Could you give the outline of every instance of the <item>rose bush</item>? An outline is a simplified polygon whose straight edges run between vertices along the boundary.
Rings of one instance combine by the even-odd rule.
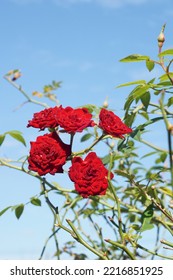
[[[77,192],[85,198],[90,197],[88,196],[103,195],[105,194],[108,187],[108,171],[104,166],[101,160],[96,154],[95,152],[90,152],[86,157],[84,160],[80,157],[74,157],[72,161],[72,165],[69,170],[69,176],[71,180],[75,183],[75,188]],[[110,174],[110,179],[112,179],[114,174],[110,173]]]
[[[151,77],[148,82],[142,79],[122,84],[118,87],[134,86],[135,87],[127,97],[124,106],[124,116],[123,121],[111,111],[106,109],[110,105],[106,102],[103,109],[94,105],[88,105],[84,108],[59,107],[46,109],[34,115],[32,120],[28,122],[28,127],[32,126],[41,130],[47,128],[53,132],[37,137],[36,142],[32,141],[28,160],[22,157],[18,162],[4,158],[0,158],[0,165],[22,172],[39,180],[42,190],[24,203],[6,207],[0,211],[0,216],[10,209],[15,212],[15,216],[19,219],[23,212],[24,208],[30,205],[41,206],[45,201],[50,209],[53,216],[53,227],[51,224],[51,232],[44,245],[39,259],[42,259],[50,239],[54,239],[56,251],[54,253],[57,259],[70,257],[76,259],[91,258],[88,253],[92,252],[99,260],[133,259],[147,259],[156,257],[162,259],[173,259],[172,255],[173,217],[172,213],[173,179],[172,120],[173,113],[171,109],[173,102],[172,94],[173,88],[172,72],[170,68],[173,64],[173,49],[162,51],[164,40],[164,33],[164,25],[158,39],[158,59],[154,60],[148,56],[133,54],[120,60],[124,62],[145,62],[147,69],[151,72],[155,66],[160,66],[164,74],[157,78]],[[48,105],[37,100],[32,99],[15,83],[13,76],[17,74],[15,69],[6,74],[5,78],[23,93],[28,101],[47,108]],[[53,174],[63,172],[63,166],[68,161],[69,167],[68,173],[64,172],[64,176],[68,175],[66,179],[73,183],[72,188],[63,181],[61,187],[61,177],[57,174],[55,181],[51,183],[47,174]],[[25,140],[20,132],[15,130],[6,132],[0,135],[0,146],[7,135],[26,145]],[[74,141],[80,141],[75,133],[85,131],[80,140],[82,147],[81,151],[79,142],[75,143],[78,151],[74,151]],[[61,133],[68,133],[69,145],[63,143],[61,139]],[[163,142],[156,143],[159,128],[162,132]],[[146,140],[145,136],[151,124],[150,140]],[[101,159],[95,152],[96,144],[100,149]],[[84,254],[78,243],[84,247],[87,255]],[[54,194],[59,195],[59,199],[52,199]],[[53,82],[53,89],[58,83]],[[146,166],[147,157],[149,159]]]

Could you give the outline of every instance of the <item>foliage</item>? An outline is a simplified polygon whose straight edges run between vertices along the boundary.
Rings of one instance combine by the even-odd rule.
[[[151,72],[156,67],[160,67],[163,72],[159,77],[151,77],[149,81],[143,79],[124,83],[117,87],[133,87],[126,99],[124,106],[124,115],[123,122],[128,126],[133,128],[133,132],[125,138],[120,139],[107,135],[100,135],[100,127],[86,128],[81,135],[81,144],[86,144],[86,148],[73,153],[73,156],[81,156],[93,150],[102,143],[105,148],[101,160],[107,169],[115,175],[113,179],[108,178],[109,186],[105,195],[90,196],[89,198],[83,198],[73,189],[68,189],[58,184],[58,174],[55,178],[55,182],[49,182],[47,179],[28,169],[27,158],[22,159],[17,166],[3,158],[0,159],[0,165],[12,168],[36,178],[40,182],[41,190],[39,194],[31,198],[28,203],[41,208],[41,200],[43,196],[54,218],[54,222],[52,232],[46,242],[40,255],[40,259],[44,258],[44,253],[50,239],[54,238],[55,244],[54,256],[59,260],[64,252],[74,259],[85,259],[89,257],[82,253],[76,253],[79,242],[98,259],[147,259],[156,257],[162,259],[173,259],[172,253],[173,219],[172,211],[173,205],[172,201],[173,191],[173,155],[172,144],[173,126],[172,122],[173,114],[172,108],[173,102],[173,73],[171,69],[173,61],[173,49],[162,50],[165,41],[164,25],[158,38],[158,59],[156,60],[146,55],[132,54],[120,60],[124,63],[141,62]],[[5,75],[5,79],[25,96],[28,102],[40,105],[46,108],[50,107],[45,103],[32,98],[15,82],[21,75],[20,70],[12,70]],[[161,138],[166,131],[167,143],[167,148],[157,147],[154,142],[149,142],[145,140],[149,127],[154,134],[154,127],[158,127],[162,124],[166,130],[159,133]],[[57,104],[57,99],[53,92],[60,87],[60,83],[55,81],[44,87],[43,93],[39,94],[36,90],[33,95],[40,98],[46,97]],[[13,210],[18,220],[23,213],[26,204],[21,203],[21,205],[9,206],[0,211],[0,216],[4,215],[9,209]],[[19,141],[25,145],[25,141],[20,131],[8,131],[0,135],[0,145],[4,141],[7,134]],[[59,194],[64,203],[60,209],[50,199],[50,193]],[[100,109],[94,105],[88,103],[86,106],[97,122]],[[149,246],[141,242],[144,235],[155,236],[155,242]],[[69,234],[69,239],[60,249],[59,240],[64,230]],[[151,152],[145,152],[145,146],[150,148]],[[149,159],[151,165],[145,164],[145,159]],[[167,241],[162,235],[165,229]],[[88,225],[91,229],[91,235],[87,229]],[[167,250],[161,253],[165,245]],[[77,141],[74,135],[73,142]],[[144,151],[142,156],[140,150]]]

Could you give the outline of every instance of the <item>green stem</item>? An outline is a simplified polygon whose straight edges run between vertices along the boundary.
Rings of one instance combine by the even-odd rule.
[[[98,138],[87,148],[81,151],[73,153],[73,156],[76,156],[81,155],[85,153],[88,153],[98,142],[102,140],[105,136],[103,133],[99,138]]]
[[[72,228],[73,234],[72,236],[79,242],[92,252],[96,255],[101,259],[104,260],[108,260],[108,257],[103,253],[96,250],[85,241],[83,239],[73,224],[71,220],[68,219],[66,220],[70,227]]]
[[[161,152],[168,153],[168,150],[163,149],[147,141],[143,139],[140,139],[140,142],[152,148],[157,151]]]
[[[109,181],[109,187],[111,191],[112,192],[117,205],[118,221],[119,228],[119,232],[122,243],[124,242],[124,237],[123,233],[122,224],[121,212],[120,201],[117,195],[116,194],[114,187],[109,179],[108,183]]]
[[[164,97],[165,93],[166,92],[162,91],[161,97],[159,101],[160,107],[163,117],[165,125],[167,130],[169,130],[170,125],[168,121],[166,112],[164,108]]]
[[[171,135],[171,131],[169,128],[167,132],[168,132],[168,142],[169,156],[170,167],[171,175],[171,181],[172,191],[173,189],[173,152],[172,148]]]
[[[164,93],[163,91],[161,97],[159,101],[160,105],[160,107],[164,120],[165,126],[167,131],[168,139],[168,146],[169,154],[170,168],[171,176],[171,180],[172,192],[173,190],[173,157],[172,159],[173,155],[171,139],[171,132],[170,128],[171,126],[167,118],[167,115],[165,111],[164,104]]]
[[[20,171],[25,173],[31,176],[36,178],[42,182],[43,182],[44,179],[44,183],[50,187],[52,189],[60,191],[60,192],[75,193],[75,191],[71,189],[66,189],[62,188],[57,184],[56,183],[53,185],[46,180],[45,178],[43,179],[42,177],[31,171],[25,170],[22,165],[22,167],[21,167],[14,165],[3,159],[0,159],[0,166],[4,166]]]
[[[132,252],[124,245],[120,243],[113,241],[109,239],[104,240],[114,246],[119,248],[126,252],[126,253],[130,258],[132,260],[136,260],[136,259]]]
[[[72,148],[74,137],[74,135],[76,134],[72,133],[70,135],[70,144],[71,150],[72,152]]]
[[[163,240],[159,241],[163,244],[164,244],[172,248],[173,248],[173,243],[170,242],[165,240]]]
[[[122,223],[121,210],[120,201],[117,195],[113,185],[111,181],[111,171],[113,164],[113,153],[110,153],[110,163],[109,165],[108,180],[109,187],[111,190],[117,205],[118,220],[119,228],[119,233],[121,238],[122,244],[124,241],[124,236],[122,227]]]
[[[59,230],[59,228],[55,230],[47,239],[48,240],[46,240],[41,253],[39,259],[40,261],[42,259],[45,251],[48,243],[51,238],[54,237],[55,239],[56,234]]]
[[[158,203],[156,201],[154,198],[151,198],[151,200],[156,207],[172,222],[173,222],[173,216],[172,218],[171,214],[169,214],[165,208],[161,208],[163,207]]]
[[[173,260],[173,258],[164,256],[165,255],[159,254],[156,252],[154,252],[138,244],[136,244],[136,247],[144,251],[149,253],[150,254],[155,255],[164,259],[166,259]]]

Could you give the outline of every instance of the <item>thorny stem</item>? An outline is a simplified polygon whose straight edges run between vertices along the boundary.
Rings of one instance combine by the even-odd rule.
[[[108,260],[108,256],[107,258],[106,254],[103,253],[96,250],[85,241],[83,239],[73,224],[71,220],[68,219],[66,220],[70,227],[72,228],[73,234],[72,236],[80,243],[83,245],[96,255],[99,256],[100,259],[104,260]]]
[[[122,243],[124,243],[124,238],[122,224],[121,210],[120,201],[117,195],[113,185],[111,181],[111,177],[110,179],[111,174],[111,170],[113,162],[113,155],[114,154],[110,153],[110,162],[108,176],[108,181],[109,187],[115,199],[117,206],[118,220],[119,228],[119,232],[121,239]]]
[[[163,117],[165,125],[167,131],[168,139],[168,144],[169,156],[170,166],[171,178],[172,192],[173,190],[173,153],[172,149],[171,136],[170,123],[168,122],[167,115],[164,108],[164,96],[165,94],[163,90],[161,97],[159,101],[160,105],[160,107]]]
[[[173,189],[173,152],[172,147],[171,136],[171,132],[169,128],[167,132],[168,134],[168,141],[169,155],[170,166],[171,176],[171,181],[172,191]]]
[[[155,255],[162,258],[167,259],[173,260],[173,258],[165,256],[161,254],[159,254],[156,252],[154,252],[146,248],[139,244],[136,244],[136,247],[142,250],[147,252],[152,255]]]
[[[40,102],[29,97],[27,93],[22,89],[22,87],[17,84],[10,79],[9,77],[5,76],[4,75],[4,79],[6,79],[9,83],[23,94],[27,100],[29,102],[42,106],[46,108],[50,107],[45,103]]]
[[[135,257],[129,249],[124,245],[120,243],[113,241],[109,239],[106,239],[104,240],[114,246],[119,248],[126,252],[126,254],[131,258],[129,259],[135,260],[136,258]]]
[[[164,108],[164,97],[165,93],[166,92],[162,91],[161,97],[159,101],[160,107],[163,117],[165,125],[167,130],[169,129],[169,123],[167,117],[167,115]]]
[[[166,217],[172,222],[173,222],[173,218],[172,215],[169,214],[165,208],[161,208],[163,207],[158,203],[156,202],[154,198],[150,198],[150,199],[153,203]]]
[[[173,222],[173,218],[171,214],[168,213],[166,209],[161,206],[154,198],[147,194],[148,193],[137,184],[134,182],[132,183],[137,186],[143,193],[145,195],[146,199],[150,200],[162,213],[172,222]]]
[[[109,187],[111,191],[112,192],[116,202],[117,206],[118,220],[119,232],[121,239],[122,244],[124,242],[124,238],[122,224],[121,212],[120,201],[116,194],[114,187],[110,181],[109,182]]]
[[[170,242],[165,240],[163,240],[159,241],[163,244],[164,244],[172,248],[173,248],[173,243]]]
[[[83,150],[78,152],[73,153],[72,152],[73,156],[81,155],[89,152],[98,142],[102,140],[105,136],[103,133],[99,138],[98,138],[87,148]]]
[[[40,255],[39,259],[40,261],[43,257],[45,251],[48,243],[51,238],[54,237],[55,239],[57,232],[61,229],[59,228],[54,231],[53,232],[47,239],[45,242],[44,246]]]
[[[55,207],[49,199],[48,194],[47,196],[47,191],[45,187],[45,185],[44,178],[42,184],[45,195],[46,202],[51,209],[53,209],[55,216],[56,214],[56,219],[58,222],[59,223],[54,225],[58,227],[63,229],[69,233],[70,233],[72,237],[82,244],[92,252],[98,256],[102,259],[106,260],[108,259],[106,255],[105,254],[100,252],[96,250],[85,241],[83,239],[80,235],[79,233],[73,224],[70,220],[66,220],[68,224],[69,224],[72,229],[72,231],[63,225],[62,225],[59,214],[58,207]]]
[[[168,153],[168,151],[157,146],[143,139],[140,139],[140,142],[156,150],[156,151]]]
[[[55,223],[54,225],[56,227],[63,229],[67,232],[71,234],[72,236],[73,234],[73,232],[65,226],[63,225],[62,224],[59,214],[58,207],[55,207],[49,199],[48,194],[47,196],[47,191],[45,187],[45,183],[43,180],[42,184],[45,195],[46,202],[53,212],[55,216],[54,215],[55,219],[55,221],[56,223],[57,220],[58,224]]]
[[[23,166],[21,167],[11,164],[10,161],[5,160],[0,158],[0,166],[4,166],[14,169],[18,171],[21,171],[31,176],[36,178],[42,182],[43,180],[43,178],[40,176],[31,171],[25,170]],[[70,193],[76,192],[74,190],[61,188],[58,184],[54,184],[54,185],[50,183],[44,178],[44,182],[47,185],[52,189],[57,190],[61,192],[65,192]]]

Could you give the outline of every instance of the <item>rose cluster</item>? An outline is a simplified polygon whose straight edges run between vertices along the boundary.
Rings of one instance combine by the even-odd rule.
[[[103,108],[100,112],[99,117],[99,122],[97,125],[92,119],[92,115],[87,108],[79,108],[75,109],[70,107],[63,108],[62,106],[52,108],[48,108],[34,114],[32,120],[29,120],[27,127],[33,127],[42,130],[46,128],[51,129],[52,132],[37,137],[35,142],[31,141],[30,144],[31,145],[30,152],[28,159],[29,169],[36,172],[41,176],[48,174],[54,175],[56,173],[63,173],[63,166],[71,157],[72,149],[71,145],[65,144],[58,135],[63,131],[72,135],[78,132],[82,132],[85,128],[90,127],[97,126],[102,130],[104,135],[110,135],[113,137],[124,138],[124,134],[132,133],[132,129],[125,125],[118,116],[116,116],[113,112]],[[71,161],[71,166],[68,173],[70,178],[74,183],[76,191],[85,198],[94,195],[104,195],[108,187],[108,175],[112,180],[113,174],[108,172],[101,160],[96,154],[95,152],[89,152],[85,159],[78,156],[74,156]]]

